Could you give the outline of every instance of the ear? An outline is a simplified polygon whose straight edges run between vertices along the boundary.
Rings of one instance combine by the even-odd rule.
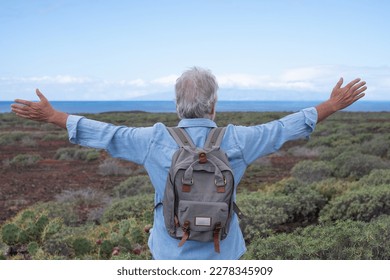
[[[212,107],[212,108],[210,112],[210,119],[213,120],[215,119],[216,114],[215,107],[215,103]]]
[[[211,111],[210,110],[210,115],[214,115],[215,113],[215,105],[213,105]]]

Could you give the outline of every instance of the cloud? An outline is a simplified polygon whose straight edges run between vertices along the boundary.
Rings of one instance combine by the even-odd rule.
[[[152,84],[161,86],[166,87],[172,87],[175,85],[176,81],[179,76],[180,75],[172,75],[174,74],[162,77],[155,79],[150,82]]]
[[[249,90],[259,92],[258,99],[263,98],[262,92],[273,92],[275,99],[291,96],[304,99],[328,96],[334,86],[340,77],[344,77],[345,83],[357,77],[361,77],[366,80],[369,89],[366,96],[366,100],[390,100],[390,67],[351,67],[336,65],[321,65],[319,66],[304,67],[288,69],[276,76],[247,74],[248,73],[230,73],[216,75],[221,90]],[[16,98],[30,99],[35,96],[34,92],[37,87],[52,95],[52,100],[121,100],[151,96],[156,96],[160,93],[167,93],[171,96],[161,96],[161,98],[172,99],[174,90],[174,85],[178,77],[176,73],[148,80],[143,78],[116,80],[110,80],[95,78],[66,75],[23,77],[0,77],[0,92],[3,100],[12,100]],[[288,95],[289,92],[294,92],[294,95]]]
[[[17,83],[35,83],[56,84],[80,84],[87,83],[92,81],[92,79],[84,77],[75,77],[67,75],[59,75],[55,76],[51,76],[31,77],[15,77],[7,78],[9,77],[4,77],[0,79],[1,81],[5,81]]]
[[[244,74],[230,74],[217,76],[221,88],[230,89],[240,89],[277,92],[282,96],[282,92],[292,91],[297,92],[302,92],[302,98],[311,94],[316,94],[316,96],[325,96],[329,94],[341,76],[344,78],[344,86],[348,82],[356,78],[361,78],[367,82],[368,89],[365,100],[390,100],[390,67],[385,66],[381,67],[357,67],[338,65],[320,65],[318,66],[304,67],[288,69],[283,72],[279,75],[273,77],[267,76],[260,76]]]

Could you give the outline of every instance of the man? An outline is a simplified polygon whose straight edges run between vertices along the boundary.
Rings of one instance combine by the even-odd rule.
[[[83,117],[71,115],[54,110],[48,101],[40,91],[35,90],[40,99],[39,103],[16,99],[11,109],[19,116],[28,119],[52,123],[68,130],[69,138],[72,143],[90,147],[106,149],[112,156],[131,161],[145,166],[155,190],[155,203],[161,202],[163,198],[165,185],[172,157],[178,146],[162,123],[156,123],[153,127],[139,128],[117,126],[87,119]],[[329,99],[315,107],[305,109],[276,121],[249,127],[228,125],[220,147],[226,152],[233,171],[236,187],[242,177],[247,166],[258,158],[276,151],[287,141],[302,138],[307,138],[313,131],[316,124],[336,112],[350,105],[364,96],[364,92],[367,88],[364,81],[355,79],[342,88],[343,81],[342,77],[334,88]],[[195,67],[183,73],[178,79],[175,86],[176,96],[176,107],[178,115],[181,120],[178,125],[186,130],[196,146],[203,147],[208,133],[212,127],[217,127],[214,121],[218,86],[215,78],[210,71]],[[215,252],[213,242],[187,241],[182,247],[177,246],[180,241],[169,236],[165,227],[162,207],[157,207],[155,211],[153,228],[149,238],[149,247],[154,259],[239,259],[246,251],[245,243],[235,214],[232,220],[228,236],[220,244],[220,253]]]

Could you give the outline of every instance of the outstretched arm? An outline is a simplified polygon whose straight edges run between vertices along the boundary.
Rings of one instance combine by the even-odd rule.
[[[51,105],[44,95],[36,88],[36,93],[41,101],[36,102],[26,101],[28,100],[17,99],[15,100],[16,104],[11,105],[12,110],[17,116],[31,120],[52,123],[62,128],[66,128],[66,124],[68,116],[66,113],[55,110]]]
[[[326,101],[316,106],[316,108],[318,115],[317,123],[324,120],[332,114],[349,106],[361,98],[365,95],[364,91],[368,88],[365,86],[366,82],[358,78],[348,83],[345,87],[341,87],[343,83],[343,78],[340,79],[332,91],[330,98]]]

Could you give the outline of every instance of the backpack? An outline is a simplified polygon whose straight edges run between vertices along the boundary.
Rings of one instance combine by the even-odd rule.
[[[219,148],[226,128],[212,128],[207,138],[203,148],[197,148],[183,128],[173,127],[167,129],[180,147],[173,156],[166,184],[163,202],[163,212],[165,225],[171,237],[181,240],[177,246],[181,247],[188,239],[203,242],[214,242],[215,251],[220,253],[220,240],[225,239],[228,233],[230,221],[236,208],[233,198],[234,188],[234,180],[232,170],[225,152]]]

